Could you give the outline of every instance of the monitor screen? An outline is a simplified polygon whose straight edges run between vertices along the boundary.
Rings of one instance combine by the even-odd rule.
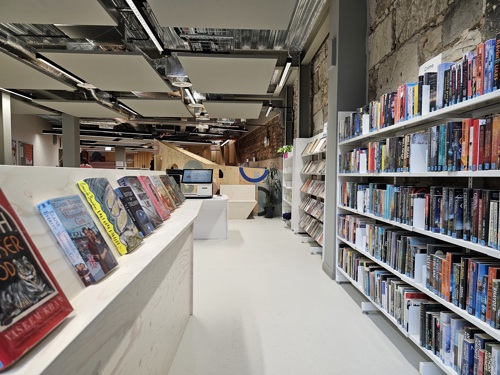
[[[213,171],[212,169],[185,169],[182,176],[182,183],[187,184],[196,184],[194,183],[201,184],[212,183]]]

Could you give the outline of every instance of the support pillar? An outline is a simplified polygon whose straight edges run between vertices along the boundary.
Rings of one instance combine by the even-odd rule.
[[[124,146],[115,146],[115,167],[117,168],[121,168],[126,169],[127,166],[126,161],[126,150]]]
[[[80,129],[79,118],[66,114],[62,114],[62,135],[63,157],[63,166],[66,167],[75,167],[75,168],[80,166]]]
[[[0,157],[0,165],[12,165],[12,145],[11,106],[11,101],[10,94],[0,91]]]

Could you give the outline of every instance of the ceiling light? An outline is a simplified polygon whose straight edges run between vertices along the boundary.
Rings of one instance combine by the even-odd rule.
[[[266,112],[265,117],[268,117],[270,113],[271,112],[273,107],[270,105],[269,106]]]
[[[128,111],[133,113],[134,114],[138,116],[140,116],[140,114],[126,106],[120,103],[118,103],[118,107],[119,106],[124,109]]]
[[[32,98],[29,97],[19,93],[3,88],[0,87],[0,90],[4,91],[9,93],[20,97],[28,100],[32,101]]]
[[[43,57],[39,56],[37,56],[37,59],[45,64],[58,71],[69,78],[76,81],[77,82],[82,85],[86,83],[85,82],[73,75],[67,72],[50,61]]]
[[[171,140],[166,140],[162,139],[162,141],[171,143],[182,144],[190,144],[205,145],[209,146],[212,145],[212,142],[196,141],[189,141]]]
[[[184,90],[192,104],[195,104],[196,102],[194,98],[189,89],[186,89]]]
[[[229,143],[230,140],[228,138],[227,140],[223,142],[220,146],[221,147],[225,146],[228,142]]]
[[[292,63],[292,58],[290,57],[288,57],[286,61],[286,64],[283,70],[283,72],[280,81],[278,85],[279,87],[283,86],[286,81],[287,76]]]
[[[139,21],[150,38],[155,45],[159,52],[162,53],[164,50],[163,46],[160,43],[150,27],[144,18],[135,4],[133,0],[126,0],[126,2],[132,10],[136,17]]]

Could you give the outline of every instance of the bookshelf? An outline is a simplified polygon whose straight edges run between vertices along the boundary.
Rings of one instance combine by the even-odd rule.
[[[469,258],[486,258],[478,261],[479,266],[488,263],[487,270],[500,266],[500,253],[498,243],[498,215],[491,214],[485,207],[492,202],[491,208],[500,210],[497,197],[487,190],[500,191],[500,170],[469,170],[460,170],[460,153],[453,168],[432,171],[433,165],[429,150],[432,127],[453,133],[451,122],[463,123],[466,118],[487,119],[483,123],[493,122],[496,114],[500,112],[500,89],[433,112],[372,131],[361,131],[357,137],[344,138],[339,132],[337,145],[336,200],[336,230],[335,277],[338,282],[350,282],[434,362],[446,374],[457,374],[457,369],[444,362],[439,350],[437,354],[420,345],[420,335],[411,334],[393,316],[386,305],[389,297],[379,294],[381,285],[404,294],[404,288],[424,295],[423,299],[438,305],[438,311],[449,311],[468,326],[474,326],[500,343],[500,330],[486,316],[488,298],[492,298],[487,276],[479,284],[479,292],[476,284],[454,285],[464,282],[458,273],[461,267],[466,279],[469,272],[461,262],[469,263]],[[477,240],[471,235],[464,239],[463,235],[468,221],[463,218],[467,200],[462,195],[463,189],[470,189],[468,194],[482,194],[486,206],[481,206],[483,200],[478,198],[479,207],[476,212],[470,202],[467,211],[478,216],[476,228]],[[413,158],[414,164],[424,163],[412,171],[410,140],[405,147],[405,141],[416,133],[426,134],[425,153],[419,154],[419,160]],[[402,139],[401,151],[406,147],[409,154],[401,153],[406,160],[393,160],[389,156],[395,150],[388,148],[392,139]],[[344,118],[355,111],[338,113],[339,129],[344,126]],[[438,147],[446,147],[454,159],[449,145],[438,138]],[[430,249],[439,249],[443,254],[434,254]],[[411,246],[409,238],[419,238]],[[374,157],[372,147],[378,147]],[[463,131],[468,133],[470,127],[464,127]],[[400,244],[407,240],[407,247]],[[464,288],[461,294],[457,288]]]
[[[302,160],[302,167],[299,172],[301,181],[299,210],[300,208],[300,218],[299,225],[302,229],[310,238],[314,242],[320,246],[311,246],[311,252],[322,252],[324,237],[324,212],[325,190],[326,158],[326,153],[327,139],[326,134],[322,133],[308,139],[304,147],[297,149]]]
[[[293,177],[294,157],[293,150],[290,152],[288,152],[283,155],[283,162],[282,185],[282,210],[284,217],[288,212],[292,216],[293,189]],[[287,226],[291,228],[291,217],[290,220],[284,219],[287,225]]]

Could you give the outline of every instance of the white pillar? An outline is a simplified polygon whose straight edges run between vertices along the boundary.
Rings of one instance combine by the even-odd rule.
[[[62,114],[62,135],[63,157],[63,167],[80,167],[80,129],[79,118],[66,114]]]
[[[11,112],[11,103],[10,94],[5,92],[1,91],[0,106],[0,165],[12,165],[12,143]]]

